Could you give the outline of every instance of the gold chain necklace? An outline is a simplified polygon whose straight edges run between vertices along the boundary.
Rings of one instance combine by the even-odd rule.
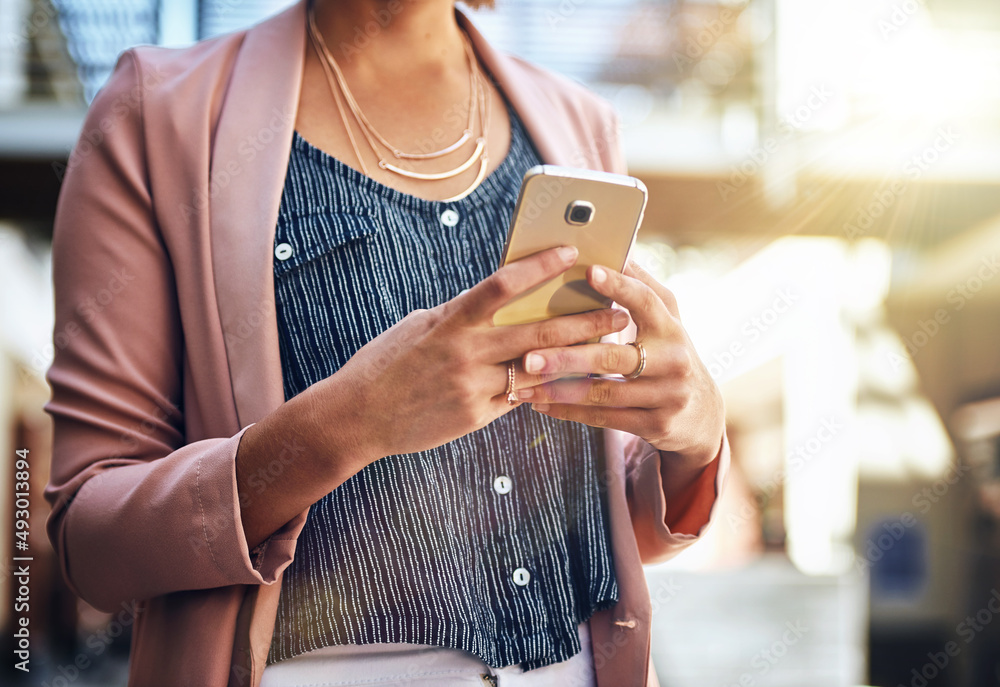
[[[487,138],[490,123],[491,107],[488,94],[474,54],[467,38],[463,33],[463,44],[470,69],[470,96],[468,125],[457,141],[438,151],[415,153],[406,153],[394,146],[375,130],[361,110],[349,89],[343,74],[316,25],[313,10],[310,6],[308,16],[310,38],[317,53],[354,152],[365,175],[370,176],[341,102],[342,95],[378,162],[380,168],[405,177],[421,180],[441,180],[453,177],[467,170],[478,161],[481,167],[472,184],[461,193],[441,202],[453,202],[465,197],[478,187],[485,177],[488,165]],[[477,108],[480,115],[482,135],[476,139],[476,147],[471,156],[453,169],[435,173],[421,173],[410,171],[389,163],[379,151],[376,140],[392,153],[398,159],[424,160],[438,158],[458,149],[471,138]]]

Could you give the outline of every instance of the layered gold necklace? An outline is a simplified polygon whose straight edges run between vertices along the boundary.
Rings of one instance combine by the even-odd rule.
[[[467,124],[458,140],[439,150],[428,152],[405,152],[391,143],[374,128],[357,103],[336,60],[329,49],[316,25],[313,9],[310,3],[308,18],[310,38],[318,55],[353,150],[365,175],[370,176],[367,166],[362,156],[344,107],[345,102],[376,159],[380,169],[411,179],[435,181],[453,178],[479,162],[479,171],[471,185],[459,194],[442,202],[452,202],[462,199],[474,191],[485,178],[488,165],[487,139],[490,122],[490,98],[474,53],[466,35],[462,32],[463,43],[470,72],[469,82],[470,92]],[[403,161],[422,162],[443,157],[458,150],[472,139],[477,112],[481,133],[475,140],[475,148],[470,156],[456,167],[442,171],[426,173],[413,171],[389,162],[388,157]]]

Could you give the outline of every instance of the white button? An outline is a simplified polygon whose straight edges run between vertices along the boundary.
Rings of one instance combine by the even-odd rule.
[[[446,209],[441,215],[440,220],[445,226],[452,227],[456,226],[460,220],[459,215],[454,209]]]
[[[530,580],[530,572],[524,568],[517,568],[513,573],[513,580],[515,584],[522,587],[527,585]]]
[[[280,260],[284,261],[290,258],[294,252],[292,246],[288,243],[280,243],[275,248],[275,257]]]
[[[510,492],[512,488],[512,481],[507,475],[501,475],[495,478],[493,485],[494,490],[499,494],[506,494]]]

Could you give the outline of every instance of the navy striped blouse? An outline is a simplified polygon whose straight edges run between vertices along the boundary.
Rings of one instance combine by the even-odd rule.
[[[602,481],[603,446],[599,429],[553,419],[521,405],[484,428],[432,450],[382,458],[361,471],[312,506],[298,541],[295,558],[284,574],[269,664],[327,645],[399,642],[467,649],[495,668],[521,663],[525,671],[568,659],[581,649],[576,625],[618,600]],[[337,371],[360,347],[416,308],[432,308],[482,280],[497,268],[522,175],[540,160],[514,110],[508,107],[512,128],[511,148],[503,163],[466,199],[451,203],[424,200],[382,185],[316,148],[295,132],[275,236],[274,280],[286,400]]]

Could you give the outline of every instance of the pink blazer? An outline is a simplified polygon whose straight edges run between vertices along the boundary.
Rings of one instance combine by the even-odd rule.
[[[258,685],[271,639],[283,569],[291,562],[307,510],[285,525],[251,555],[242,530],[234,460],[244,430],[284,402],[272,278],[272,244],[295,119],[305,48],[305,5],[302,1],[254,27],[178,50],[143,46],[126,51],[91,107],[64,181],[54,229],[53,256],[56,299],[55,358],[46,375],[53,394],[45,408],[54,420],[53,466],[46,496],[53,508],[46,527],[67,581],[79,596],[98,608],[134,618],[129,685]],[[589,620],[600,687],[656,684],[649,670],[651,604],[641,564],[668,559],[697,539],[708,522],[684,523],[688,534],[673,532],[666,521],[659,451],[635,436],[607,430],[607,493],[620,602]],[[624,172],[616,118],[609,105],[574,83],[492,49],[462,13],[457,14],[481,60],[520,115],[545,162]],[[690,508],[714,506],[729,464],[729,443],[724,435],[717,457],[684,498]],[[296,452],[290,445],[268,470],[275,477]]]

